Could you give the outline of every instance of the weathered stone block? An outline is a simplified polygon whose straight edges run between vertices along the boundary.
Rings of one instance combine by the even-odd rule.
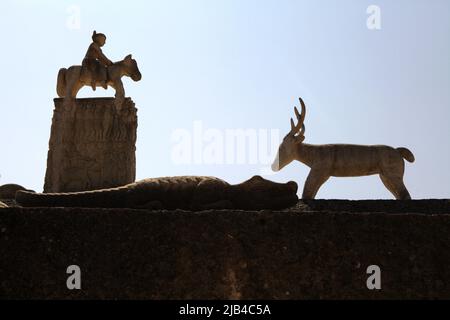
[[[117,109],[114,98],[94,98],[76,99],[69,105],[64,104],[64,99],[56,98],[50,138],[44,192],[69,192],[90,190],[113,187],[130,183],[135,180],[135,149],[137,125],[137,110],[134,103],[130,98],[126,98],[121,107]]]
[[[450,202],[445,200],[387,201],[316,201],[300,201],[297,207],[282,211],[253,211],[219,210],[196,212],[117,209],[61,208],[0,208],[0,299],[262,299],[450,299]],[[375,264],[381,268],[381,290],[369,290],[365,284],[368,278],[367,267]],[[69,290],[65,284],[69,276],[66,272],[69,265],[78,265],[81,271],[81,290]]]

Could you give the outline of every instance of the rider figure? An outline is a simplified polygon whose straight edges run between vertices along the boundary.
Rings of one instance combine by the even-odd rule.
[[[104,68],[113,64],[102,52],[101,47],[105,44],[106,38],[104,34],[94,31],[92,37],[93,42],[91,43],[83,60],[82,65],[88,69],[91,76],[91,85],[93,90],[97,89],[96,88],[96,80],[99,80],[103,88],[107,89],[107,78],[106,73]]]

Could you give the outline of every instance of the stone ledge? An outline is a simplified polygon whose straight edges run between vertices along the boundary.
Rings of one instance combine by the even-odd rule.
[[[65,299],[281,299],[385,299],[450,298],[450,216],[447,210],[424,213],[398,212],[394,214],[362,212],[358,213],[333,211],[305,211],[300,208],[319,206],[335,207],[336,201],[310,201],[290,210],[273,212],[209,211],[195,213],[182,211],[156,211],[62,208],[16,208],[0,209],[0,298]],[[382,272],[382,291],[369,291],[366,287],[366,267],[373,264],[380,265]],[[66,287],[66,267],[73,264],[79,265],[82,271],[82,291],[69,291]],[[358,202],[338,201],[341,206],[358,207]],[[429,201],[430,207],[445,200]],[[381,208],[388,206],[387,201],[380,201]],[[408,203],[412,210],[415,201]]]

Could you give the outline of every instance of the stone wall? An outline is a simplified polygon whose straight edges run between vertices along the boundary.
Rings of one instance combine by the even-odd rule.
[[[70,299],[74,298],[87,299],[215,299],[382,299],[450,298],[450,202],[446,200],[426,201],[318,201],[300,202],[296,208],[278,212],[208,211],[204,212],[82,209],[72,208],[16,208],[0,209],[0,298]],[[378,265],[381,269],[381,290],[368,291],[366,270],[369,265]],[[68,290],[66,285],[68,265],[78,265],[81,269],[81,290]]]
[[[63,104],[64,99],[54,99],[55,105],[50,138],[44,192],[63,192],[91,190],[119,186],[134,182],[135,178],[135,150],[137,123],[137,110],[131,98],[126,99],[120,111],[116,107],[113,98],[95,98],[77,99],[68,108]]]

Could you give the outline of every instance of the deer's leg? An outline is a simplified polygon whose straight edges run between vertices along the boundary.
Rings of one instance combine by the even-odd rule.
[[[398,176],[391,176],[383,174],[380,174],[380,177],[383,183],[390,192],[394,195],[397,200],[409,200],[412,198],[411,197],[403,182],[403,178]]]
[[[404,184],[403,179],[400,179],[397,183],[397,187],[399,195],[399,199],[402,200],[411,200],[411,197],[405,185]]]
[[[302,198],[303,199],[314,199],[318,191],[323,184],[329,179],[329,175],[326,175],[321,172],[317,171],[311,170],[306,180],[303,191]]]

